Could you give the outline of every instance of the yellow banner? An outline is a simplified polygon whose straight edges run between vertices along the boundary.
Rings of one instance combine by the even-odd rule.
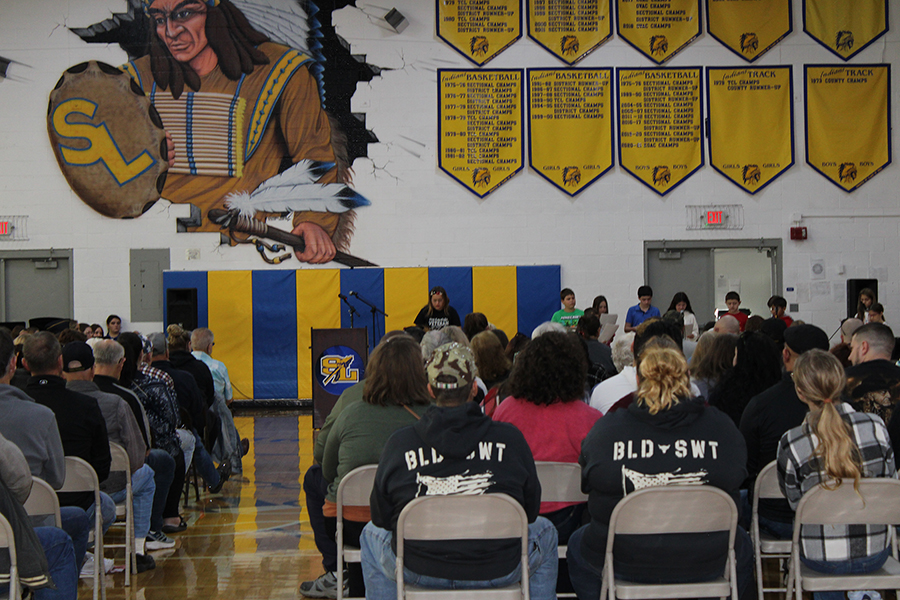
[[[703,117],[702,109],[701,68],[678,69],[674,68],[640,69],[618,68],[617,72],[619,119],[619,161],[623,168],[658,194],[665,195],[703,165],[702,129]]]
[[[598,47],[611,36],[611,20],[609,0],[571,0],[564,2],[557,0],[527,0],[528,36],[563,61],[571,65],[577,62]]]
[[[888,28],[887,20],[888,0],[804,0],[804,31],[819,43],[844,60],[850,59],[886,32]]]
[[[753,195],[794,164],[793,139],[792,66],[735,69],[731,68],[707,68],[709,120],[709,163],[731,181]]]
[[[528,69],[530,115],[529,122],[529,151],[531,167],[560,189],[573,196],[588,186],[610,169],[613,161],[612,138],[612,96],[611,91],[612,69],[599,69],[568,68],[564,69]]]
[[[657,64],[662,64],[670,59],[692,42],[700,33],[701,24],[699,0],[617,0],[617,25],[619,35],[628,43]]]
[[[753,62],[766,52],[792,31],[791,0],[707,0],[707,21],[708,33],[729,49],[749,62]]]
[[[806,109],[807,163],[836,185],[848,192],[857,189],[891,162],[890,115],[890,65],[878,64],[847,67],[828,65],[805,65]]]
[[[524,160],[523,123],[523,70],[460,70],[438,69],[439,89],[439,167],[479,197],[484,197],[496,189],[523,167]]]
[[[521,37],[521,0],[435,0],[438,36],[461,54],[478,66],[484,65]]]

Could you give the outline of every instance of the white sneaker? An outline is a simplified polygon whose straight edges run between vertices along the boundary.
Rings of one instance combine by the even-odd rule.
[[[80,574],[80,578],[84,578],[89,579],[93,577],[94,571],[94,555],[88,551],[85,556],[85,560],[82,566]],[[109,558],[103,558],[104,573],[109,573],[113,570],[114,564],[114,560]]]
[[[849,600],[882,600],[881,594],[877,591],[848,591],[847,594]]]

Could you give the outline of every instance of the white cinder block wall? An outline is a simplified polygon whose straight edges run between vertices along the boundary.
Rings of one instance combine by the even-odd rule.
[[[803,63],[844,63],[802,32],[802,2],[793,2],[794,31],[757,63],[794,66],[795,166],[753,197],[743,192],[707,165],[662,199],[617,166],[573,199],[527,168],[485,199],[479,199],[446,176],[437,166],[437,68],[470,68],[471,64],[435,36],[434,2],[427,0],[395,0],[390,3],[406,16],[410,26],[398,35],[377,24],[382,8],[360,1],[335,13],[334,22],[339,34],[351,44],[351,51],[383,69],[381,76],[358,86],[352,110],[366,113],[366,122],[381,142],[369,145],[369,157],[355,161],[355,187],[374,204],[360,211],[351,252],[383,266],[417,266],[562,264],[562,284],[574,289],[582,307],[601,292],[609,298],[612,310],[624,315],[643,279],[643,240],[783,239],[784,285],[795,288],[801,309],[792,316],[819,324],[831,333],[845,310],[843,297],[810,295],[810,259],[824,259],[828,286],[843,285],[846,279],[880,276],[879,293],[889,324],[900,321],[897,279],[900,275],[900,165],[891,165],[855,192],[847,194],[805,165],[803,106]],[[115,221],[96,214],[71,192],[56,164],[45,132],[48,94],[65,68],[91,58],[119,65],[127,56],[118,46],[87,45],[65,28],[91,24],[125,9],[125,0],[10,0],[0,3],[0,56],[18,61],[0,84],[0,215],[28,215],[28,242],[0,242],[0,249],[73,248],[75,316],[80,320],[100,321],[112,311],[121,314],[128,325],[150,331],[161,323],[130,323],[129,248],[170,248],[173,270],[267,269],[252,248],[219,247],[219,234],[177,234],[174,219],[187,214],[186,207],[159,202],[150,212],[133,221]],[[742,204],[745,224],[742,231],[686,231],[684,206],[688,204]],[[747,64],[704,33],[667,66],[743,66]],[[488,68],[562,67],[562,63],[525,37],[489,63]],[[577,65],[588,67],[651,67],[651,62],[615,36]],[[891,31],[854,58],[850,63],[900,63],[900,39],[895,14],[890,14]],[[800,243],[788,240],[789,229],[799,212],[810,238]],[[896,122],[898,99],[895,72],[891,108]],[[200,249],[200,260],[187,260],[187,249]],[[297,268],[293,259],[277,268]]]

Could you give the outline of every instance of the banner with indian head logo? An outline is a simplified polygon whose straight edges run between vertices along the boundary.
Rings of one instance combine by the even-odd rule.
[[[636,49],[657,64],[662,64],[672,58],[699,36],[701,31],[700,0],[616,0],[617,26],[619,36]]]
[[[436,28],[438,36],[474,64],[482,66],[499,54],[521,37],[521,17],[522,7],[521,0],[435,0]]]
[[[749,193],[755,194],[792,166],[794,162],[792,66],[731,68],[707,68],[709,131],[709,162],[718,172]]]
[[[579,61],[611,37],[611,12],[609,0],[570,0],[563,2],[556,0],[527,0],[528,35],[536,42],[565,63],[571,65]]]
[[[881,36],[888,30],[888,0],[804,0],[803,7],[804,31],[819,43],[844,60],[848,60]]]
[[[703,163],[702,127],[703,121],[701,67],[690,68],[617,69],[618,120],[619,124],[619,163],[626,171],[660,195],[665,195],[699,169]]]
[[[612,133],[613,101],[611,92],[612,69],[561,68],[557,69],[529,69],[529,153],[531,167],[549,181],[567,194],[574,196],[608,171],[613,165]]]
[[[870,64],[847,66],[823,65],[805,65],[806,133],[807,163],[840,188],[849,192],[858,188],[891,162],[890,107],[890,64]]]
[[[774,46],[792,31],[792,13],[791,0],[706,0],[707,18],[707,27],[709,34],[733,52],[749,62],[753,62]]]
[[[523,70],[466,70],[438,69],[438,124],[438,158],[440,168],[473,193],[483,198],[497,188],[522,169],[524,163]]]

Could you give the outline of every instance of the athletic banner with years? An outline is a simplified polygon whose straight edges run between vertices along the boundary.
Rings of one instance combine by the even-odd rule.
[[[529,154],[531,167],[554,185],[571,196],[576,195],[612,168],[613,157],[612,138],[613,101],[611,91],[612,69],[560,68],[556,69],[529,69]]]
[[[803,0],[804,31],[819,43],[844,60],[848,60],[881,36],[888,30],[888,0]]]
[[[794,164],[792,66],[745,68],[707,68],[709,131],[709,163],[720,173],[750,194],[755,194]]]
[[[438,36],[470,61],[479,66],[484,65],[521,37],[521,0],[435,0]]]
[[[628,43],[655,63],[662,64],[672,58],[699,36],[701,27],[700,10],[700,0],[616,0],[618,34]]]
[[[554,0],[527,0],[528,35],[536,42],[567,64],[571,65],[579,61],[611,37],[611,17],[609,0],[573,0],[565,3]]]
[[[619,118],[619,163],[626,171],[660,195],[665,195],[699,169],[703,163],[702,124],[703,120],[701,67],[691,68],[617,69],[618,114]]]
[[[463,70],[439,69],[438,150],[440,168],[472,192],[482,198],[489,194],[522,169],[524,163],[523,70]]]
[[[733,52],[749,62],[753,62],[779,42],[792,31],[792,14],[791,0],[706,0],[708,33]]]
[[[871,64],[850,66],[820,65],[805,65],[806,131],[807,163],[840,188],[848,192],[857,189],[891,162],[890,113],[890,64]]]

